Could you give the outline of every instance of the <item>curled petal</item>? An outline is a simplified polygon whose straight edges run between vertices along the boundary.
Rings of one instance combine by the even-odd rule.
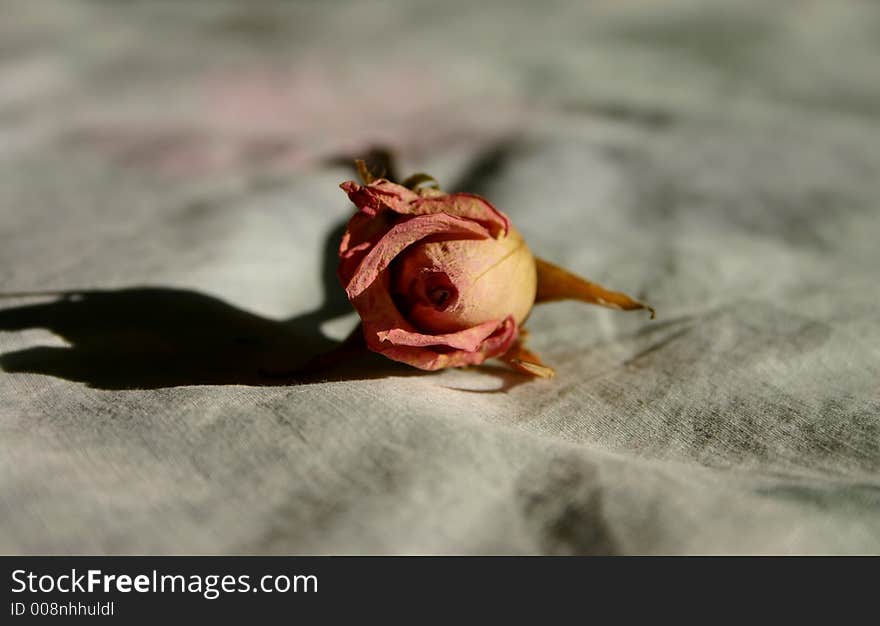
[[[491,335],[503,324],[504,320],[494,320],[454,333],[432,335],[409,331],[399,328],[378,332],[377,335],[380,341],[400,346],[428,347],[433,346],[446,346],[471,352],[475,351],[479,348],[481,343]]]
[[[373,347],[372,349],[394,360],[400,361],[424,370],[435,370],[451,367],[460,367],[470,365],[479,365],[487,359],[502,355],[507,352],[517,337],[517,325],[511,316],[500,322],[496,330],[479,345],[475,351],[459,350],[448,351],[434,350],[428,347],[419,347],[396,345]],[[367,340],[369,345],[369,334]]]
[[[442,212],[476,221],[482,225],[496,238],[509,232],[510,225],[507,216],[498,210],[490,203],[478,195],[467,193],[456,193],[444,195],[423,197],[417,200],[412,208],[414,214]]]
[[[372,217],[362,213],[357,213],[352,217],[347,226],[340,245],[339,252],[340,263],[337,272],[343,286],[348,284],[366,254],[375,246],[398,219],[396,214],[386,213]]]
[[[353,181],[344,182],[340,186],[360,211],[370,216],[375,216],[385,209],[404,215],[419,215],[443,213],[476,221],[487,229],[493,237],[507,234],[510,226],[508,218],[485,199],[475,194],[465,193],[444,194],[433,189],[424,189],[417,192],[384,179],[379,179],[367,185],[361,185]]]
[[[389,276],[385,272],[352,302],[363,319],[363,335],[370,350],[384,355],[389,358],[426,370],[435,370],[450,367],[481,364],[484,360],[506,353],[517,338],[518,329],[515,320],[511,317],[489,324],[478,326],[474,333],[449,333],[444,344],[441,336],[430,336],[431,345],[413,345],[421,342],[418,331],[404,318],[394,304],[388,289]],[[474,341],[479,336],[485,337],[478,342]],[[472,350],[456,347],[463,346]]]
[[[484,239],[489,237],[489,233],[481,226],[474,222],[442,213],[413,217],[394,226],[373,246],[360,263],[346,287],[346,291],[350,299],[356,298],[376,280],[380,273],[386,269],[395,257],[412,244],[428,237],[434,237],[438,240],[457,239]]]
[[[415,192],[401,185],[396,184],[384,179],[378,179],[367,185],[361,185],[353,181],[345,181],[340,186],[348,195],[351,200],[359,210],[371,216],[375,215],[383,209],[388,209],[398,213],[405,214],[411,213],[410,207],[412,203],[418,200],[420,196]]]

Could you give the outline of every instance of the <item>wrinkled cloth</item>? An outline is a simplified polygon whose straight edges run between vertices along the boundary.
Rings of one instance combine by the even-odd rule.
[[[865,2],[399,3],[116,3],[49,1],[3,3],[0,41],[0,553],[275,554],[824,554],[880,552],[880,79],[880,6]],[[341,228],[354,211],[337,186],[353,176],[349,160],[378,145],[395,151],[403,175],[426,170],[449,191],[478,192],[511,217],[535,254],[656,307],[657,319],[573,303],[541,304],[526,322],[530,346],[558,371],[553,381],[535,381],[497,366],[426,373],[371,355],[304,376],[302,364],[338,344],[357,323],[334,272]]]

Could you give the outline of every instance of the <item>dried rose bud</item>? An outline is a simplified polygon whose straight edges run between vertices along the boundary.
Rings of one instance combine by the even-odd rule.
[[[533,306],[536,289],[535,261],[520,235],[510,227],[507,217],[485,200],[472,194],[444,194],[430,188],[414,191],[381,178],[365,186],[349,181],[341,186],[360,210],[350,221],[341,245],[339,275],[348,296],[362,318],[367,347],[388,357],[427,370],[481,363],[486,359],[506,353],[518,336],[517,330]]]
[[[340,185],[359,210],[349,222],[340,247],[338,276],[361,319],[367,347],[392,359],[427,370],[478,364],[489,358],[500,357],[522,372],[547,377],[554,373],[523,346],[521,326],[536,301],[572,298],[621,309],[646,308],[623,294],[607,291],[548,263],[535,259],[518,231],[509,225],[509,218],[480,196],[466,193],[447,194],[431,188],[412,189],[383,179],[369,180],[363,186],[351,180]]]

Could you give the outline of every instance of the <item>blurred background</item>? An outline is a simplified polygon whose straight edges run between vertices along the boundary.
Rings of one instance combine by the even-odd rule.
[[[880,386],[878,304],[880,165],[880,4],[868,0],[707,2],[690,0],[313,2],[3,0],[0,4],[0,348],[3,439],[3,552],[860,552],[880,550]],[[337,184],[353,176],[350,160],[379,147],[395,153],[402,173],[429,171],[446,190],[482,193],[510,216],[538,255],[655,305],[658,322],[570,303],[542,307],[531,318],[532,344],[559,371],[556,382],[525,385],[512,374],[451,371],[423,377],[385,363],[321,384],[266,388],[265,369],[281,372],[345,335],[356,321],[333,276],[340,227],[353,211]]]
[[[688,1],[502,2],[205,2],[4,1],[0,40],[0,178],[3,190],[3,284],[14,289],[70,286],[59,278],[73,258],[112,246],[127,252],[90,269],[92,282],[104,285],[142,280],[181,279],[180,269],[194,273],[186,282],[224,290],[231,276],[262,256],[277,260],[276,270],[296,284],[317,273],[290,267],[280,233],[289,226],[323,237],[328,210],[342,216],[349,208],[334,183],[351,175],[339,162],[379,145],[394,149],[405,170],[429,170],[444,184],[486,193],[509,212],[543,211],[546,227],[530,236],[550,244],[575,214],[601,240],[623,213],[664,216],[652,226],[664,232],[613,231],[621,255],[640,254],[658,264],[664,257],[669,236],[698,235],[701,222],[720,217],[733,232],[760,232],[762,241],[807,242],[828,247],[845,238],[848,257],[860,263],[876,241],[849,220],[877,198],[880,11],[866,1],[692,2]],[[305,296],[292,290],[267,297],[278,278],[249,275],[250,294],[265,311],[286,312]],[[293,186],[311,198],[279,216],[274,210]],[[173,251],[179,260],[167,278],[150,258]],[[27,263],[36,275],[16,273],[17,259],[52,249],[58,253]],[[213,259],[201,258],[200,245],[213,238]],[[223,241],[252,231],[252,241]]]

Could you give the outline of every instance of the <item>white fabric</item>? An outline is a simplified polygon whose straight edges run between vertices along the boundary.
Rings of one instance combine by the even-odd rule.
[[[400,3],[128,3],[4,2],[0,41],[0,330],[0,553],[880,553],[880,247],[879,7],[867,2]],[[355,322],[333,275],[332,249],[352,208],[336,185],[353,175],[342,161],[377,144],[392,147],[405,173],[427,170],[448,189],[482,193],[510,216],[537,255],[655,305],[659,318],[567,303],[540,306],[529,319],[530,345],[558,370],[553,381],[530,381],[499,366],[426,374],[371,357],[332,371],[325,380],[287,380],[282,374],[344,336]],[[66,297],[15,293],[65,291]]]

